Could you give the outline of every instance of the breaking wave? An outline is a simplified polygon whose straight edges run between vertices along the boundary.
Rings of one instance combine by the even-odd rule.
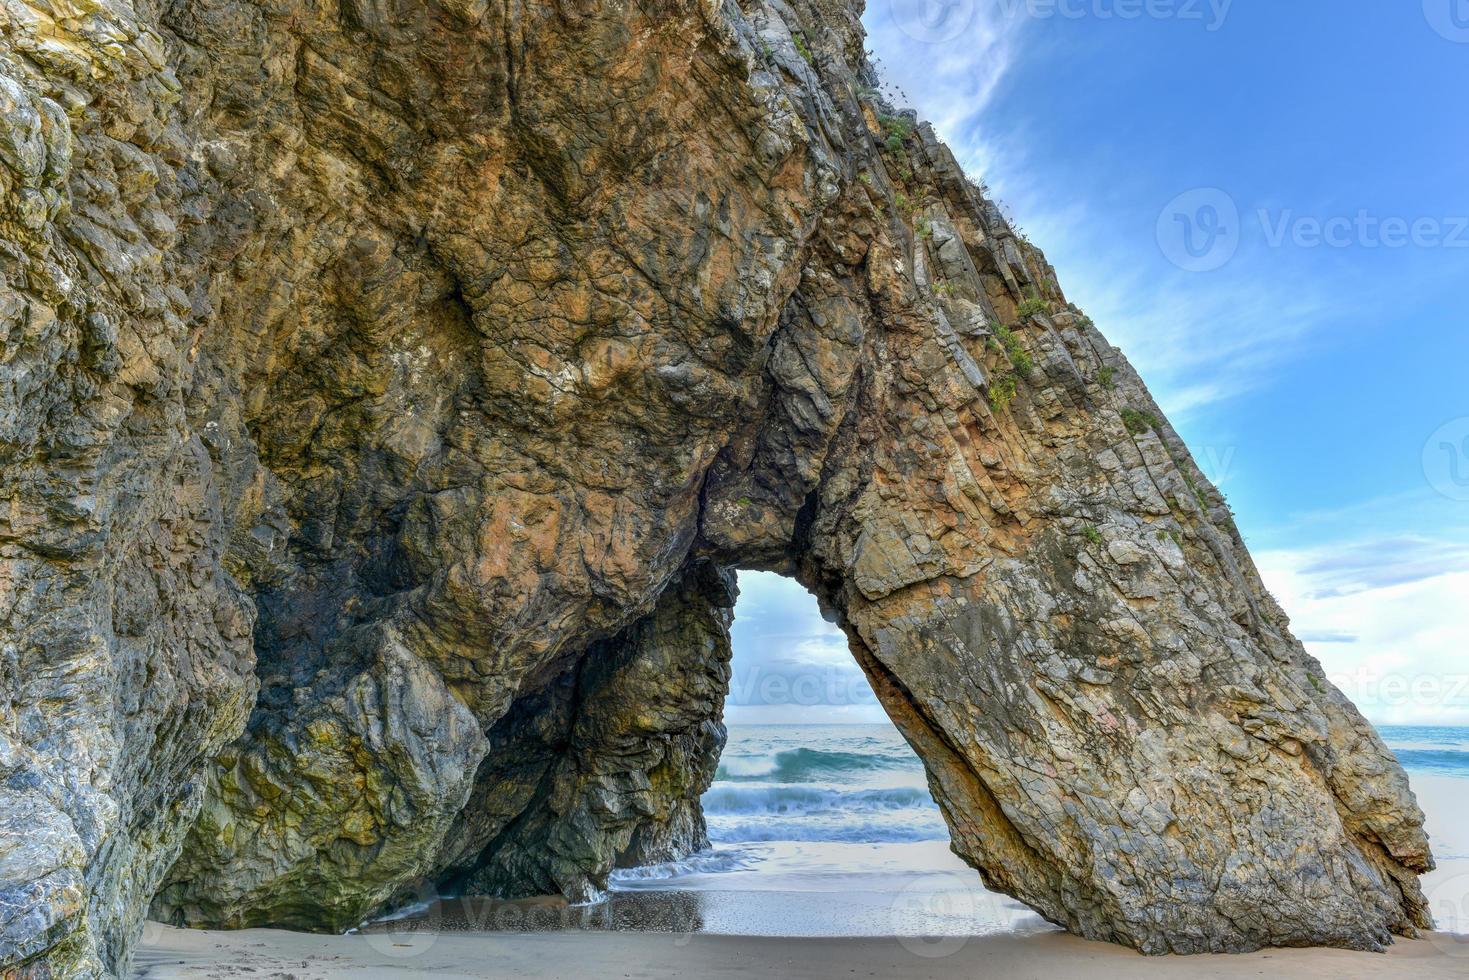
[[[784,783],[820,782],[855,773],[871,773],[876,771],[911,769],[915,760],[910,756],[906,758],[881,751],[873,753],[815,749],[802,747],[780,751],[766,755],[726,755],[717,770],[716,781],[744,781],[755,780]]]

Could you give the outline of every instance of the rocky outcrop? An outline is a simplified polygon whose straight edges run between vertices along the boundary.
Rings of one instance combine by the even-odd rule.
[[[186,164],[198,141],[179,126],[180,87],[160,33],[124,5],[6,2],[0,8],[0,501],[0,849],[0,971],[9,975],[94,976],[124,959],[147,902],[176,855],[202,800],[201,767],[242,728],[255,695],[249,595],[226,569],[229,499],[188,403],[203,269],[198,252],[179,246],[189,227],[200,225],[208,205]]]
[[[345,929],[359,924],[409,884],[438,881],[444,892],[522,896],[562,894],[584,902],[599,897],[614,866],[660,863],[709,846],[697,800],[711,782],[725,735],[720,716],[729,678],[729,624],[734,601],[733,578],[701,562],[681,584],[666,591],[653,612],[616,637],[601,642],[562,674],[514,706],[484,737],[438,679],[394,646],[339,695],[298,705],[299,727],[278,731],[256,728],[217,760],[203,812],[152,908],[155,917],[182,925]],[[467,756],[450,754],[458,746],[470,746]]]
[[[700,562],[685,581],[666,590],[653,613],[613,639],[595,645],[570,676],[551,685],[551,692],[564,692],[570,710],[546,710],[540,698],[519,701],[492,734],[493,745],[477,778],[476,795],[449,836],[459,845],[435,874],[447,892],[519,897],[560,893],[579,903],[600,898],[612,868],[655,864],[685,856],[709,845],[699,799],[712,782],[726,735],[720,716],[730,680],[730,626],[735,595],[733,576]],[[527,757],[546,761],[532,783],[523,774]],[[546,738],[544,720],[565,717],[569,725]]]
[[[276,715],[251,728],[248,738],[222,751],[210,773],[206,803],[180,858],[153,904],[155,915],[165,920],[233,927],[269,924],[309,928],[348,929],[426,870],[426,857],[444,845],[444,830],[468,799],[477,765],[489,747],[472,714],[449,693],[442,680],[402,646],[390,631],[383,635],[370,663],[337,691],[305,686],[287,725]]]
[[[1314,943],[1373,949],[1428,923],[1416,876],[1433,865],[1407,780],[1368,724],[1322,676],[1263,587],[1227,510],[1125,360],[1066,299],[1042,255],[1015,234],[929,131],[873,93],[856,6],[843,0],[539,4],[86,0],[0,0],[0,579],[0,971],[87,976],[122,970],[145,908],[191,923],[342,927],[426,883],[591,897],[616,861],[668,856],[702,840],[695,800],[717,752],[730,597],[725,568],[766,568],[797,576],[843,627],[884,704],[922,757],[959,851],[985,879],[1077,933],[1163,953]]]

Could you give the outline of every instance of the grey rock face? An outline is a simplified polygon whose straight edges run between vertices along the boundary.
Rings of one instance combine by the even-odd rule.
[[[444,829],[468,798],[477,764],[489,747],[473,716],[448,690],[438,676],[406,651],[390,630],[374,639],[373,664],[335,693],[310,688],[314,697],[295,706],[296,725],[273,731],[268,723],[251,729],[249,738],[223,751],[212,770],[206,803],[181,857],[153,904],[154,915],[166,921],[245,927],[264,924],[310,928],[344,929],[359,924],[366,913],[382,905],[403,883],[424,875],[433,854],[442,846]]]
[[[203,438],[189,417],[192,343],[201,322],[192,296],[200,277],[199,256],[179,243],[207,206],[186,161],[193,145],[178,124],[179,84],[158,33],[126,5],[5,3],[0,6],[0,495],[0,859],[0,973],[89,977],[123,960],[140,926],[141,913],[177,853],[202,800],[201,774],[208,759],[240,731],[256,692],[250,639],[254,604],[222,566],[228,532],[219,478]]]
[[[430,882],[518,894],[551,889],[588,898],[616,863],[676,855],[703,842],[696,801],[719,749],[730,593],[722,568],[768,568],[797,576],[842,625],[884,704],[923,759],[959,851],[985,879],[1077,933],[1163,953],[1317,943],[1372,949],[1429,924],[1416,877],[1433,864],[1406,778],[1376,735],[1291,636],[1223,505],[1126,362],[1064,296],[1043,256],[1014,233],[929,131],[872,95],[857,8],[842,2],[317,5],[216,0],[171,4],[0,2],[0,697],[0,971],[90,977],[123,970],[145,908],[186,923],[341,928]]]
[[[448,865],[465,870],[444,877],[445,891],[515,897],[561,893],[577,903],[594,900],[605,890],[611,869],[670,861],[709,846],[698,798],[711,785],[726,735],[720,716],[730,677],[730,625],[735,596],[733,577],[701,562],[682,583],[667,590],[652,613],[615,638],[596,645],[571,675],[550,687],[568,700],[567,708],[547,710],[538,698],[513,710],[491,736],[501,734],[478,774],[477,796],[450,838],[466,843]],[[529,781],[523,766],[527,757],[547,762]],[[542,722],[563,717],[568,724],[548,734]],[[516,800],[519,810],[488,804],[489,799]]]

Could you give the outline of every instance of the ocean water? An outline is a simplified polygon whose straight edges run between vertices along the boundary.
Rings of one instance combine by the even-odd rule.
[[[613,885],[618,889],[677,887],[744,890],[801,891],[901,887],[894,879],[925,873],[947,874],[964,868],[949,851],[944,820],[928,791],[922,764],[893,727],[876,725],[732,727],[714,782],[702,798],[712,849],[680,862],[616,872]]]
[[[984,889],[976,873],[951,853],[946,825],[927,788],[925,772],[910,747],[890,725],[733,726],[714,781],[702,799],[712,848],[678,862],[614,872],[609,914],[615,918],[618,904],[645,912],[638,900],[668,909],[674,896],[690,904],[682,914],[702,931],[745,935],[941,937],[1046,931],[1053,928],[1018,902]]]
[[[1379,731],[1389,747],[1409,773],[1469,778],[1469,727],[1379,726]]]
[[[703,798],[712,848],[682,861],[614,873],[613,891],[664,890],[720,891],[915,893],[927,889],[947,893],[976,888],[977,876],[949,851],[946,824],[929,793],[921,763],[895,729],[887,725],[840,725],[832,726],[733,726],[714,782]],[[1386,743],[1413,776],[1469,778],[1469,728],[1381,727]],[[974,900],[1013,925],[1009,900],[986,894]]]
[[[733,727],[715,779],[703,800],[712,847],[678,862],[614,872],[606,902],[568,908],[560,902],[503,902],[471,896],[423,903],[365,928],[367,932],[609,930],[689,934],[894,937],[922,956],[939,955],[969,937],[1049,931],[1054,928],[1016,901],[984,889],[977,874],[952,854],[943,818],[928,792],[922,765],[895,729],[887,725]],[[1381,734],[1408,770],[1423,807],[1440,868],[1423,882],[1440,930],[1469,935],[1469,824],[1461,816],[1469,807],[1469,728],[1385,727]]]

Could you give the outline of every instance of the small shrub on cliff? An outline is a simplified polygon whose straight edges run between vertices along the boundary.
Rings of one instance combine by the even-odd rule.
[[[996,411],[1003,411],[1016,396],[1018,389],[1017,379],[1013,373],[1008,373],[991,381],[989,392],[989,400],[992,408]]]
[[[1023,320],[1048,311],[1048,304],[1032,289],[1025,300],[1020,303],[1017,309],[1017,315]]]
[[[911,133],[913,129],[913,123],[905,116],[884,113],[878,116],[878,120],[885,133],[898,136],[902,139],[906,139]]]
[[[1002,324],[996,324],[992,326],[993,333],[992,342],[1002,349],[1013,366],[1020,374],[1029,374],[1034,367],[1033,360],[1010,328]]]
[[[1101,546],[1104,542],[1103,534],[1094,526],[1089,525],[1084,528],[1083,533],[1087,540],[1094,546]]]
[[[1099,371],[1098,377],[1100,383],[1104,389],[1111,391],[1115,389],[1115,368],[1111,366],[1103,366]]]
[[[1146,432],[1154,430],[1158,425],[1158,419],[1150,413],[1130,408],[1124,408],[1121,413],[1122,419],[1128,431],[1135,435],[1139,435]]]
[[[803,33],[795,31],[792,35],[792,39],[796,48],[804,60],[809,64],[814,66],[814,59]]]
[[[884,135],[884,147],[890,153],[896,155],[902,153],[905,141],[912,131],[913,125],[907,117],[883,113],[878,115],[878,122]]]

